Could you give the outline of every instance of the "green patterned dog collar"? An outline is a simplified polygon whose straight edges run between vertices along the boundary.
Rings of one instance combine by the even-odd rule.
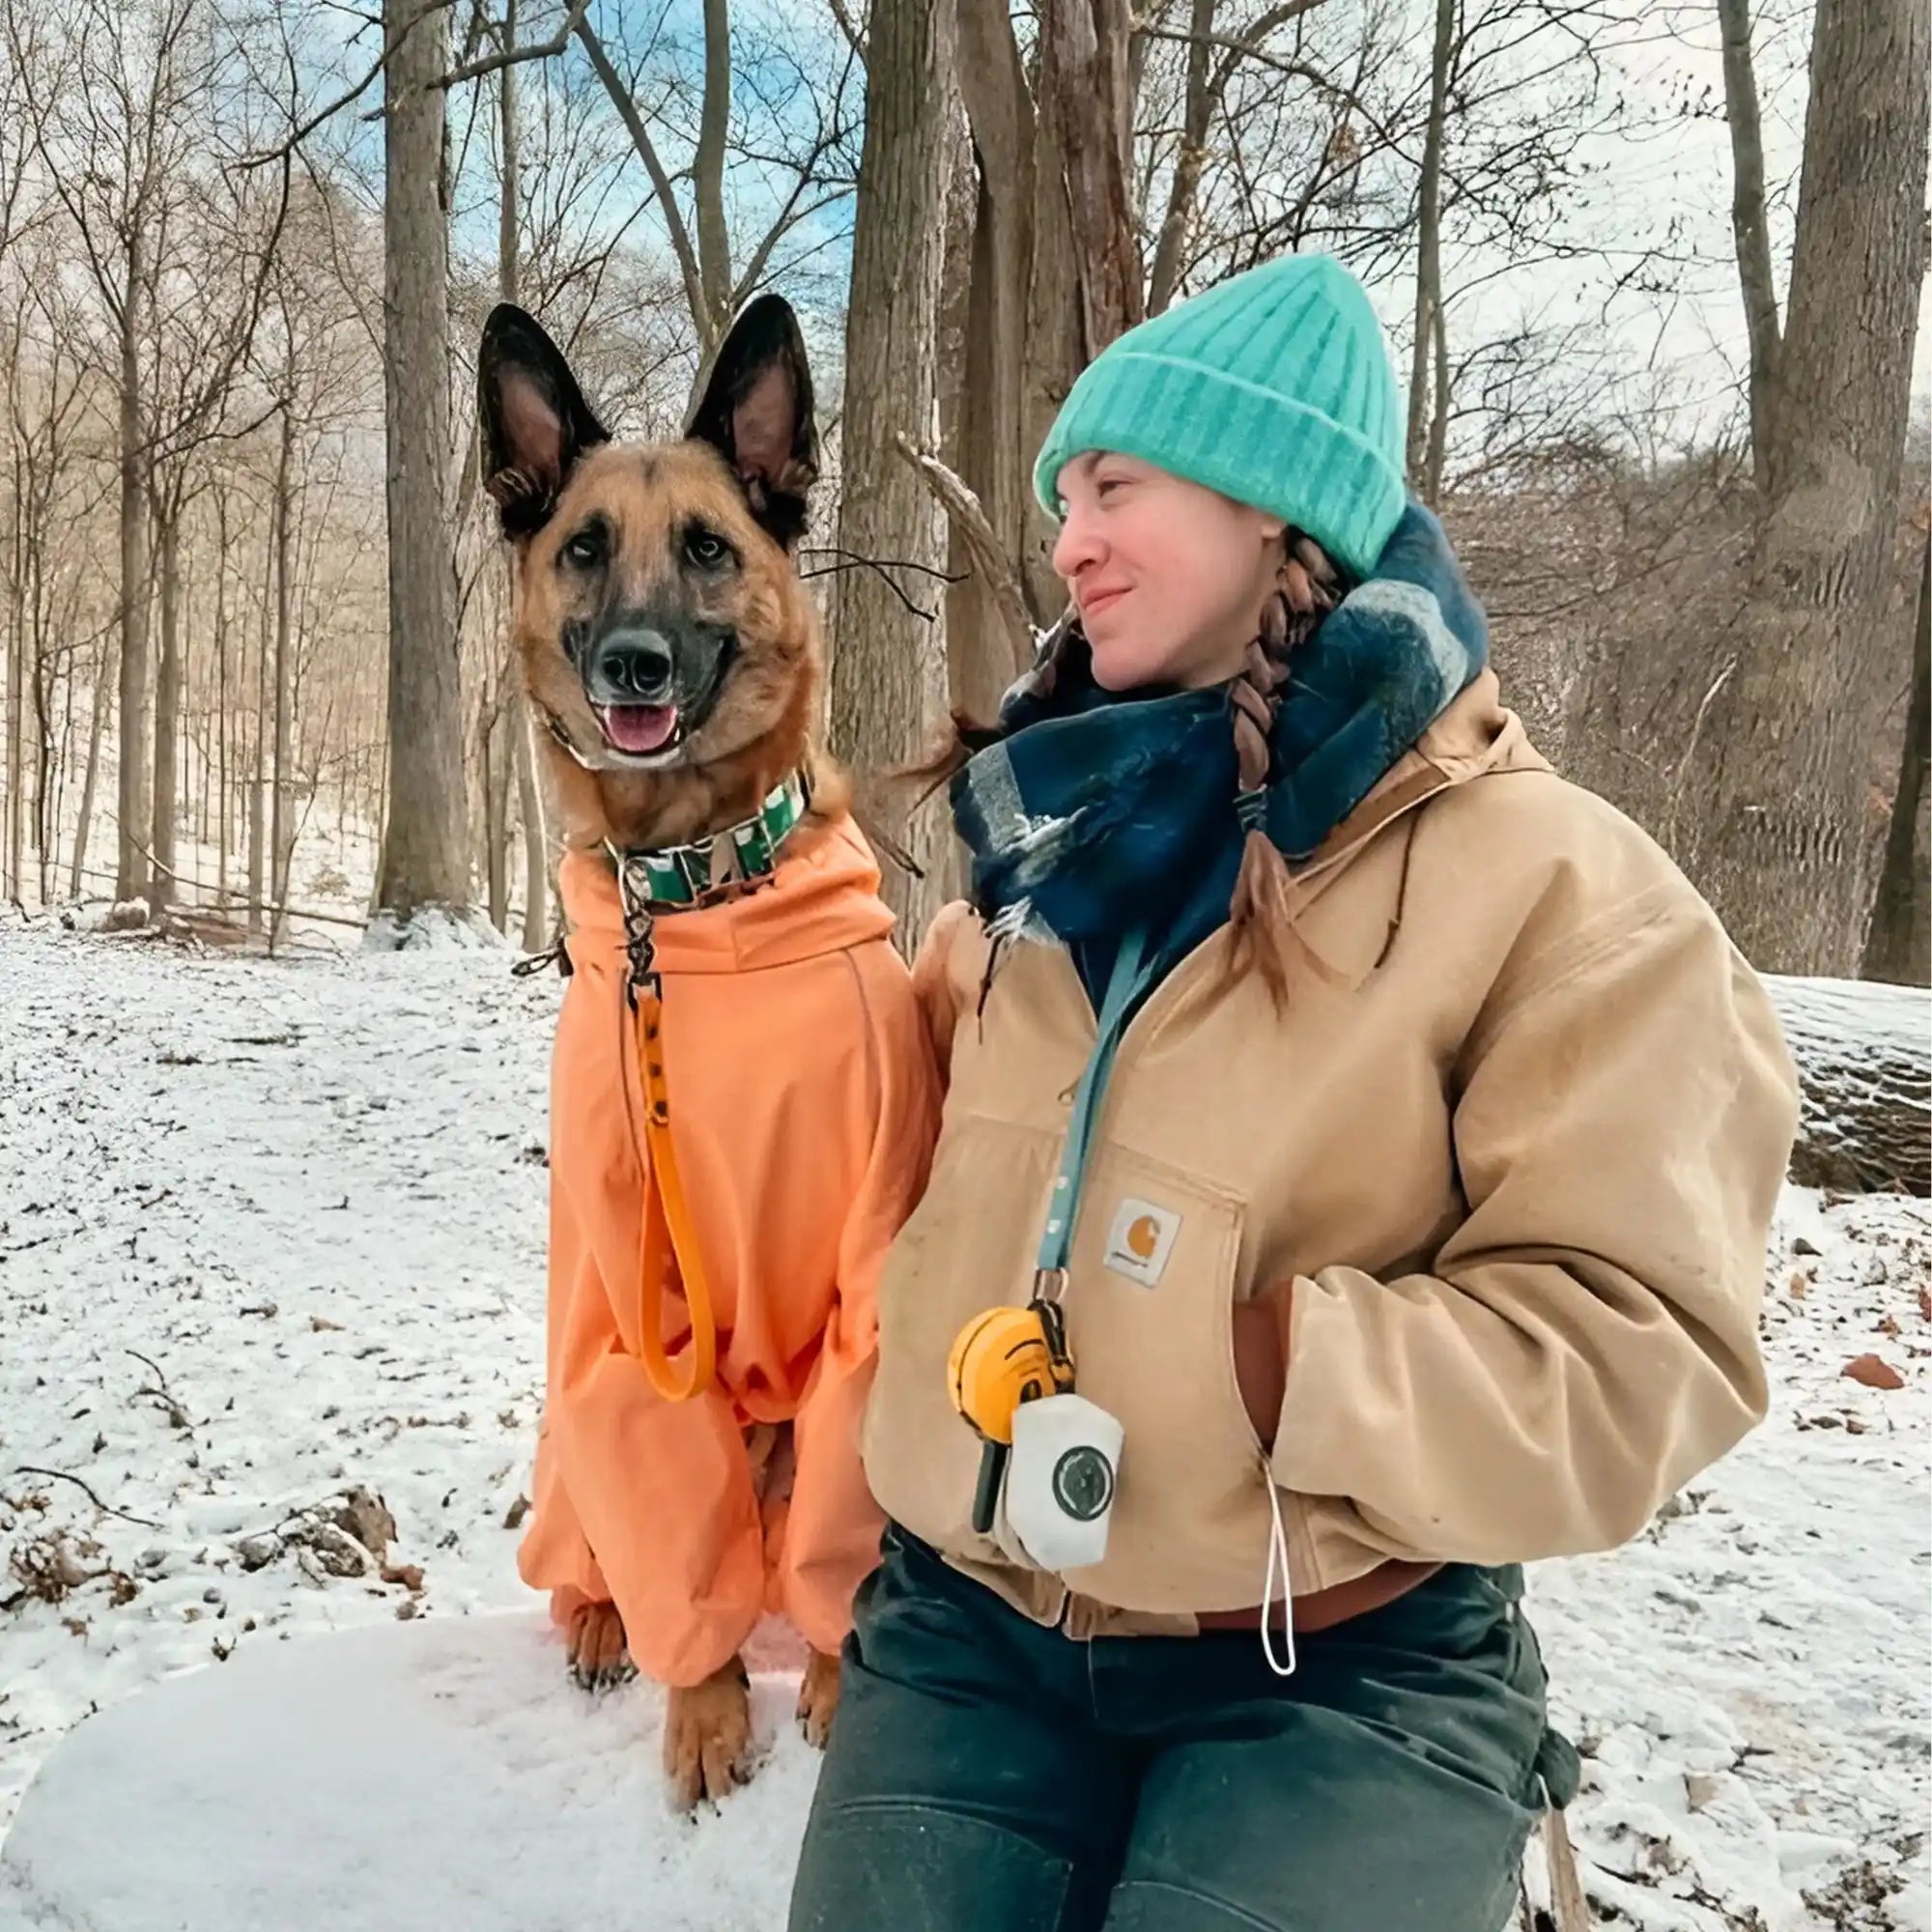
[[[809,810],[810,794],[802,774],[794,774],[770,792],[756,815],[692,842],[656,849],[625,849],[606,841],[627,905],[648,906],[654,912],[695,908],[756,888],[775,873],[781,846]]]

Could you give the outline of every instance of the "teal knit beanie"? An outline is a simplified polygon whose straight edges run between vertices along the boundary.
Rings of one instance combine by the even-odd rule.
[[[1057,477],[1069,459],[1096,449],[1129,455],[1278,516],[1306,532],[1356,578],[1368,575],[1404,510],[1404,426],[1398,387],[1378,319],[1360,283],[1333,258],[1309,254],[1265,263],[1183,302],[1116,339],[1084,370],[1060,412],[1035,466],[1035,491],[1050,515],[1058,516]]]

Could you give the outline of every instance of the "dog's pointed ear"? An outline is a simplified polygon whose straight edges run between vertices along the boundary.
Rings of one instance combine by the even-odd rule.
[[[526,540],[546,523],[575,464],[585,451],[610,438],[585,401],[564,356],[539,324],[520,307],[502,302],[487,318],[478,356],[479,446],[483,487],[498,507],[503,534],[514,541]]]
[[[739,478],[755,519],[787,551],[807,526],[809,490],[819,475],[811,379],[802,335],[793,309],[781,297],[765,294],[749,304],[738,317],[718,351],[686,434],[716,447]]]

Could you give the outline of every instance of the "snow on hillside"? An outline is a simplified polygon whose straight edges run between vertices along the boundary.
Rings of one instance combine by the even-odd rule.
[[[556,979],[511,980],[503,952],[274,960],[196,957],[145,938],[80,937],[0,915],[0,1829],[38,1768],[73,1725],[180,1671],[259,1660],[285,1636],[533,1607],[511,1564],[541,1385],[546,1062]],[[1929,1932],[1928,1747],[1932,1743],[1932,1488],[1926,1471],[1932,1379],[1932,1213],[1887,1196],[1837,1203],[1794,1188],[1780,1206],[1765,1324],[1776,1393],[1772,1420],[1625,1552],[1539,1569],[1530,1587],[1563,1718],[1587,1753],[1576,1835],[1604,1922],[1652,1932]],[[632,1840],[633,1885],[661,1890],[639,1922],[775,1929],[783,1921],[784,1858],[810,1782],[810,1759],[781,1747],[766,1790],[689,1828],[657,1814],[648,1692],[587,1719],[541,1660],[521,1653],[480,1702],[450,1707],[478,1740],[556,1738],[624,1771],[590,1797]],[[538,1642],[517,1620],[437,1639],[451,1671],[474,1646]],[[1868,1352],[1899,1372],[1902,1387],[1868,1388],[1841,1372]],[[0,1856],[0,1928],[25,1897],[18,1862]],[[201,1825],[210,1857],[253,1829],[244,1813]],[[386,1544],[384,1574],[364,1575],[343,1530]],[[390,1925],[449,1924],[432,1900]],[[705,1890],[735,1872],[728,1913]],[[780,1729],[781,1688],[762,1693]]]

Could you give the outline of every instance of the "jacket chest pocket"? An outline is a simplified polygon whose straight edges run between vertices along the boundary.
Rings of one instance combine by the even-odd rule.
[[[1112,1144],[1097,1149],[1085,1182],[1065,1303],[1079,1392],[1114,1414],[1124,1426],[1118,1497],[1106,1560],[1067,1580],[1106,1601],[1151,1612],[1241,1607],[1257,1599],[1266,1545],[1253,1534],[1265,1520],[1264,1457],[1237,1390],[1233,1352],[1233,1304],[1252,1291],[1243,1254],[1245,1214],[1240,1196],[1204,1178]]]
[[[890,1248],[878,1289],[879,1356],[863,1434],[867,1468],[876,1498],[891,1517],[931,1543],[996,1555],[994,1545],[973,1536],[968,1523],[980,1453],[977,1437],[952,1407],[947,1382],[947,1357],[961,1326],[990,1307],[1026,1301],[1058,1148],[1051,1133],[970,1113],[957,1113],[946,1122],[925,1192]]]

